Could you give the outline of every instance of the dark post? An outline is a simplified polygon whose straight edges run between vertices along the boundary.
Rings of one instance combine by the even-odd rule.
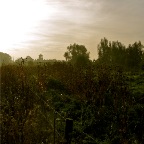
[[[66,121],[65,134],[65,138],[67,142],[67,144],[71,144],[72,135],[73,127],[73,119],[67,118]]]

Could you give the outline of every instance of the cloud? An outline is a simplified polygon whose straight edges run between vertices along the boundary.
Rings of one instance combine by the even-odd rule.
[[[54,1],[50,0],[46,0],[47,4],[55,9],[55,11],[49,19],[40,22],[42,23],[33,34],[37,39],[29,41],[29,48],[33,51],[42,52],[49,57],[55,57],[59,59],[63,59],[63,54],[69,44],[76,43],[85,45],[91,53],[91,58],[97,58],[97,45],[100,41],[101,38],[106,37],[110,40],[118,40],[125,44],[132,43],[139,40],[144,44],[144,28],[143,30],[144,21],[143,17],[144,9],[143,10],[144,1],[140,0],[136,1],[137,0],[95,0],[56,0]]]

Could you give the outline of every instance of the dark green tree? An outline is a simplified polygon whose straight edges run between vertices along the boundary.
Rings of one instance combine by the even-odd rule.
[[[142,70],[144,70],[144,53],[143,51],[142,57],[141,66]]]
[[[140,68],[140,65],[142,61],[143,53],[142,49],[143,47],[141,43],[142,42],[136,42],[133,44],[128,46],[126,53],[127,51],[127,65],[129,68],[136,69]]]
[[[122,65],[124,66],[125,65],[126,57],[126,49],[124,45],[120,42],[116,41],[113,41],[111,45],[111,60],[113,64],[119,65],[123,66]]]
[[[64,54],[65,59],[66,57],[66,61],[70,61],[72,64],[80,66],[81,64],[82,66],[89,62],[89,52],[87,52],[87,50],[85,46],[83,45],[74,44],[72,45],[71,45],[67,47],[67,50]]]
[[[135,42],[135,43],[131,45],[131,44],[126,48],[121,42],[115,41],[110,42],[105,38],[103,39],[101,39],[101,41],[99,45],[98,46],[98,52],[99,60],[104,63],[109,64],[111,64],[121,66],[130,69],[139,69],[141,68],[143,64],[142,65],[143,57],[143,44],[142,46],[141,42]]]
[[[103,61],[104,62],[110,62],[111,60],[111,42],[110,42],[105,38],[103,39],[101,39],[101,41],[99,45],[98,46],[98,53],[99,59]]]

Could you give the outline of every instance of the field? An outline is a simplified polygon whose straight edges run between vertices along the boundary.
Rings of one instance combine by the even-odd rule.
[[[138,72],[124,71],[121,67],[109,65],[99,64],[96,62],[92,62],[85,67],[75,67],[67,62],[55,62],[54,64],[48,63],[30,66],[25,66],[24,64],[18,65],[5,65],[1,67],[1,140],[2,144],[7,143],[15,144],[17,143],[21,144],[52,143],[63,143],[66,139],[71,141],[71,143],[84,143],[88,144],[97,143],[103,144],[110,143],[116,144],[121,143],[144,143],[144,72],[140,71]],[[66,133],[66,119],[70,119],[73,120],[73,130],[67,138]]]

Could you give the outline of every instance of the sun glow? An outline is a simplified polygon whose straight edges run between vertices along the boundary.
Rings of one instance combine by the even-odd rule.
[[[25,41],[33,40],[34,38],[33,34],[36,30],[40,24],[41,21],[47,19],[47,20],[51,17],[55,10],[54,8],[46,4],[47,3],[43,0],[0,0],[0,51],[7,52],[11,49],[20,46],[20,44],[27,42]]]

